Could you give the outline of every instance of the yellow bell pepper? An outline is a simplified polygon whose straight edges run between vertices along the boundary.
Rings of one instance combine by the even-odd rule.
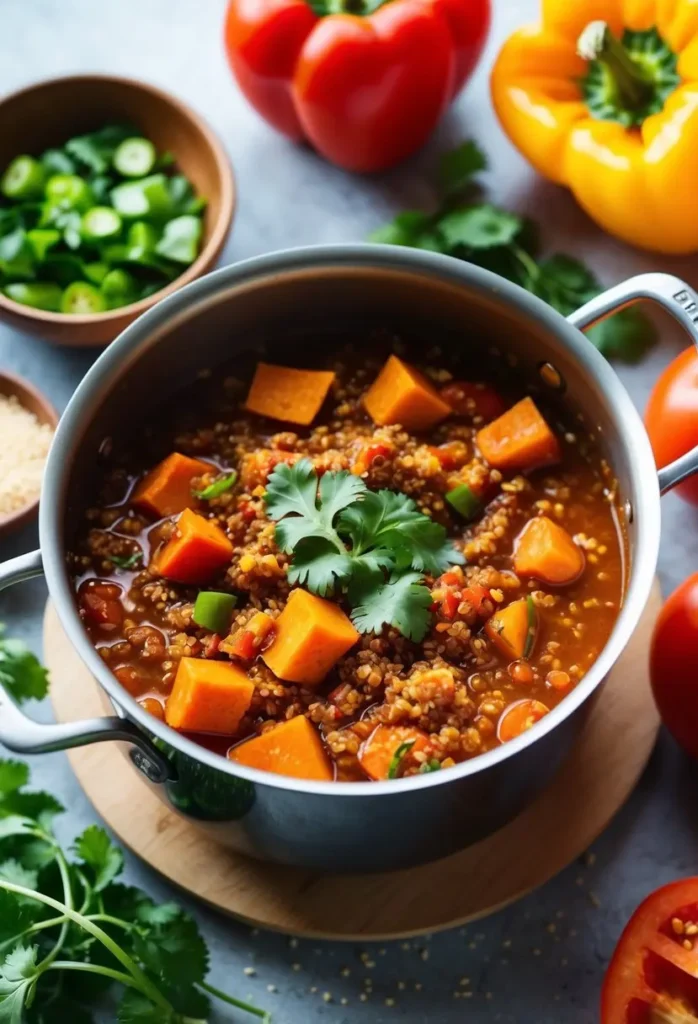
[[[571,190],[582,207],[602,228],[631,244],[664,253],[686,253],[698,250],[698,0],[542,0],[541,23],[518,30],[505,44],[492,71],[491,88],[495,110],[509,138],[540,173]]]

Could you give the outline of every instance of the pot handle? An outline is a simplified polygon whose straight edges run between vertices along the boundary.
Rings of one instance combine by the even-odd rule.
[[[4,688],[0,687],[0,744],[14,752],[24,754],[36,754],[69,749],[106,740],[121,740],[132,744],[129,754],[134,764],[150,781],[160,783],[172,777],[173,771],[167,759],[135,724],[125,718],[110,716],[74,722],[49,724],[39,723],[28,717]],[[0,590],[43,574],[41,551],[37,550],[0,563]]]
[[[609,289],[585,304],[567,318],[571,325],[583,330],[628,306],[643,300],[652,300],[660,305],[673,316],[689,335],[698,349],[698,294],[686,283],[673,275],[662,273],[645,273],[631,278]],[[664,494],[698,471],[698,446],[658,471],[660,493]]]

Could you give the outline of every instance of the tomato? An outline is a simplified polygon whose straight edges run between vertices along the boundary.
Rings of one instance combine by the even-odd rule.
[[[693,346],[677,356],[658,379],[651,394],[645,415],[645,423],[658,467],[662,468],[698,445],[698,352]],[[676,487],[676,493],[690,504],[698,504],[698,476],[693,476]]]
[[[650,673],[654,697],[663,721],[676,740],[691,757],[698,758],[698,572],[678,587],[665,603],[654,629],[650,654]]]
[[[639,906],[624,930],[612,958],[604,980],[601,1005],[601,1024],[698,1024],[698,950],[695,946],[694,925],[698,933],[698,878],[694,877],[669,884],[655,891]]]
[[[485,422],[489,422],[499,417],[506,409],[505,403],[496,391],[492,388],[482,384],[465,381],[453,381],[440,389],[440,395],[445,402],[450,405],[456,415],[468,417],[481,416]]]

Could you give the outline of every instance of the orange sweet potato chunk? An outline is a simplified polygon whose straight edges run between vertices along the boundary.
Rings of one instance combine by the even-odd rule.
[[[229,563],[233,554],[233,546],[223,531],[213,522],[186,508],[178,519],[174,535],[158,552],[154,561],[154,568],[161,575],[170,580],[187,584],[205,584]]]
[[[531,519],[517,539],[514,554],[514,568],[517,574],[528,577],[533,577],[543,582],[555,585],[564,585],[574,582],[582,573],[585,567],[585,557],[582,551],[565,529],[546,516]]]
[[[308,686],[319,685],[339,658],[347,652],[359,639],[359,635],[349,619],[337,604],[313,595],[303,589],[296,589],[291,593],[286,606],[276,621],[276,633],[273,643],[262,654],[262,658],[274,674],[280,679]]]
[[[132,496],[132,503],[134,507],[155,517],[162,518],[180,513],[186,508],[195,508],[199,503],[192,493],[192,480],[212,471],[213,467],[205,462],[174,452],[148,473],[137,485]]]
[[[482,455],[491,466],[500,470],[528,470],[558,462],[561,456],[559,442],[530,397],[526,397],[478,432],[477,443]]]
[[[378,781],[388,778],[391,765],[397,752],[403,744],[410,743],[409,754],[423,751],[428,743],[428,735],[419,729],[411,726],[397,725],[393,726],[379,725],[361,746],[358,757],[362,768],[371,779]]]
[[[321,781],[332,781],[334,776],[332,766],[316,729],[304,716],[300,715],[234,747],[228,754],[229,759],[243,765],[291,777]]]
[[[427,378],[413,367],[392,354],[364,397],[365,408],[375,423],[379,425],[401,424],[407,430],[417,431],[428,430],[451,413],[452,409],[439,395]]]
[[[335,374],[330,371],[305,370],[268,364],[260,362],[257,366],[245,407],[249,411],[274,419],[306,426],[311,424],[317,415],[335,379]]]
[[[245,672],[236,665],[211,660],[183,657],[180,662],[171,694],[166,702],[165,717],[167,724],[176,729],[197,732],[232,734],[236,731],[242,718],[249,707],[254,691],[254,685]]]

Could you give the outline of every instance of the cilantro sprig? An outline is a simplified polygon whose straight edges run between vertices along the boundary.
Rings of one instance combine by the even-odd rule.
[[[572,256],[561,254],[540,258],[536,226],[528,219],[484,201],[474,179],[478,173],[487,169],[487,159],[475,142],[469,140],[442,158],[439,177],[440,198],[435,212],[406,211],[370,236],[370,241],[420,248],[450,255],[490,270],[510,280],[543,299],[565,317],[603,290],[599,280],[587,266]],[[656,330],[652,322],[636,307],[619,312],[588,331],[587,336],[606,357],[636,362],[656,340]]]
[[[362,479],[345,471],[325,473],[319,480],[311,460],[302,459],[292,466],[279,463],[269,477],[265,499],[268,516],[277,522],[275,536],[278,547],[293,558],[288,573],[290,583],[301,585],[321,597],[343,593],[352,607],[352,620],[360,632],[378,632],[388,623],[412,640],[420,641],[429,629],[431,596],[422,576],[426,572],[437,576],[451,565],[463,563],[463,556],[448,539],[444,528],[422,513],[407,495],[388,490],[370,491]]]
[[[64,810],[51,794],[27,791],[30,770],[24,762],[0,760],[0,1023],[5,1024],[45,1024],[56,1021],[92,1024],[92,1009],[113,991],[121,992],[116,1019],[123,1024],[206,1024],[211,1012],[209,995],[267,1021],[267,1013],[217,990],[205,981],[209,965],[208,951],[194,920],[174,903],[156,904],[139,889],[118,882],[125,858],[103,829],[91,825],[76,839],[68,857],[53,831],[53,818]]]

